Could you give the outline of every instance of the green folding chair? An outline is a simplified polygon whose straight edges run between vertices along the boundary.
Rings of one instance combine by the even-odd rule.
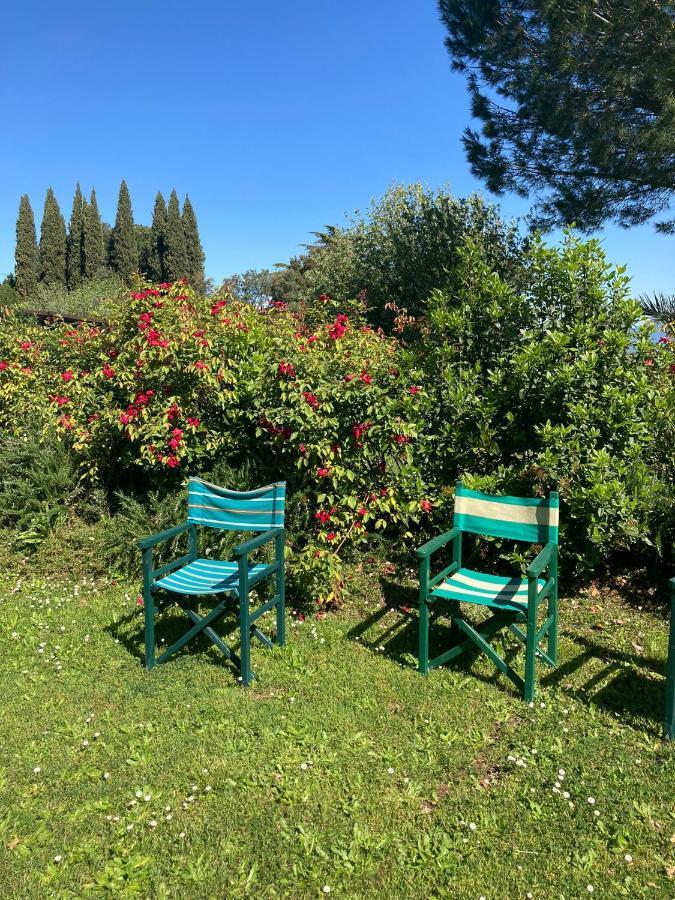
[[[243,685],[248,685],[254,676],[250,666],[251,637],[255,637],[268,648],[273,643],[257,626],[257,622],[267,611],[276,610],[276,642],[283,647],[285,641],[285,595],[284,538],[285,483],[281,482],[247,492],[229,490],[194,477],[188,480],[188,521],[155,535],[137,541],[143,555],[143,590],[145,629],[145,665],[148,670],[166,661],[196,636],[203,634],[238,667]],[[197,526],[234,531],[262,532],[234,549],[235,561],[223,561],[199,557]],[[213,630],[212,625],[225,614],[231,602],[228,597],[218,601],[212,610],[202,617],[191,607],[190,598],[222,594],[231,595],[238,601],[239,615],[240,649],[238,656]],[[193,624],[182,636],[159,656],[155,657],[155,618],[159,609],[174,601]],[[188,553],[157,569],[153,569],[153,547],[184,532],[188,532]],[[249,591],[274,574],[276,580],[274,596],[255,610],[250,610]],[[250,564],[249,555],[272,540],[275,544],[275,561],[270,564]]]
[[[552,667],[556,665],[557,647],[558,555],[558,494],[552,491],[547,499],[496,496],[468,489],[459,481],[456,488],[453,529],[433,539],[417,550],[419,565],[419,671],[424,674],[455,659],[473,647],[479,647],[522,693],[526,701],[532,701],[535,694],[535,666],[538,658]],[[462,567],[462,537],[464,533],[510,539],[545,546],[528,568],[525,578],[509,578],[486,574]],[[490,644],[489,639],[504,627],[525,645],[525,678],[521,678]],[[429,658],[429,624],[441,615],[449,615],[463,640],[433,659]],[[452,543],[452,562],[436,575],[431,578],[430,561],[433,552]],[[475,627],[463,616],[462,604],[480,605],[492,610],[492,615]],[[545,620],[538,625],[539,606],[547,600]],[[547,636],[546,652],[539,646]]]
[[[663,734],[665,740],[675,740],[675,578],[671,578],[670,584],[671,614],[670,618],[668,652],[666,676],[666,697]]]

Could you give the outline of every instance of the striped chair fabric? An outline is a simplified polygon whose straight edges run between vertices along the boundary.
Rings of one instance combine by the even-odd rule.
[[[488,606],[492,608],[522,613],[527,610],[528,592],[528,579],[510,578],[490,575],[464,568],[461,568],[432,591],[430,596]],[[537,586],[538,591],[546,584],[542,579],[538,579]]]
[[[285,482],[276,483],[252,491],[242,492],[231,490],[211,484],[193,476],[189,479],[188,494],[188,522],[196,524],[220,529],[240,531],[266,531],[275,527],[282,528],[284,524],[285,502]]]
[[[457,485],[454,513],[454,525],[465,532],[482,535],[543,544],[550,543],[558,543],[558,530],[559,502],[557,493],[551,493],[548,498],[524,498],[509,496],[497,496],[465,488],[460,481]]]
[[[159,588],[180,594],[191,595],[214,594],[237,590],[239,578],[238,567],[237,563],[199,558],[189,563],[181,568],[154,582],[153,589]],[[262,564],[252,566],[249,570],[249,576],[253,578],[267,567]]]

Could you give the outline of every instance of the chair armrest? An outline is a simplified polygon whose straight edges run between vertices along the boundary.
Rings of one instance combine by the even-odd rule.
[[[185,522],[178,525],[151,536],[144,537],[138,540],[137,545],[141,550],[145,550],[170,539],[184,532],[190,528],[192,523]]]
[[[529,579],[538,577],[544,569],[549,566],[553,555],[557,552],[557,544],[549,541],[542,550],[527,568],[526,573]]]
[[[234,556],[238,559],[249,554],[254,550],[274,539],[283,532],[283,528],[274,528],[266,532],[260,534],[246,542],[234,548]]]
[[[423,559],[428,557],[434,552],[447,544],[451,540],[461,534],[461,530],[457,527],[454,527],[450,530],[432,539],[416,550],[416,555],[418,559]]]

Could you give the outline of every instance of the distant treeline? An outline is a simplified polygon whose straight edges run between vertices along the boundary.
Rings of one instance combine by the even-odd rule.
[[[46,193],[39,244],[37,240],[34,215],[28,195],[23,195],[20,202],[16,233],[14,287],[21,296],[30,296],[40,282],[73,290],[89,280],[111,271],[127,282],[133,273],[139,272],[152,281],[163,282],[185,277],[200,291],[204,289],[204,254],[200,240],[196,216],[189,198],[185,197],[182,210],[175,189],[171,194],[167,205],[161,192],[157,193],[153,212],[152,225],[134,224],[130,194],[126,182],[121,181],[115,222],[112,227],[101,220],[94,188],[87,201],[77,183],[68,228],[51,186]]]

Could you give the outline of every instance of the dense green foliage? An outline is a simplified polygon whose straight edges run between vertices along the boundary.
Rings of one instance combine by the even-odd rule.
[[[37,286],[40,265],[34,217],[28,194],[21,197],[16,232],[15,267],[15,284],[17,293],[23,297],[31,295]]]
[[[67,235],[56,197],[50,187],[47,193],[41,231],[40,248],[36,244],[34,219],[28,196],[22,197],[17,223],[16,274],[10,281],[21,297],[35,297],[38,282],[54,289],[65,287],[75,291],[83,284],[115,274],[127,282],[133,273],[139,273],[150,281],[165,282],[171,274],[173,280],[186,276],[200,293],[205,290],[204,257],[194,208],[186,195],[182,213],[175,190],[170,225],[163,196],[157,194],[151,227],[134,223],[129,192],[126,183],[121,182],[115,226],[111,229],[102,219],[98,207],[96,192],[92,189],[89,201],[83,198],[79,182],[75,190]],[[168,239],[170,248],[169,259],[171,273],[164,262]]]
[[[84,219],[84,202],[79,182],[78,181],[73,200],[68,232],[67,249],[67,284],[70,291],[75,289],[82,283],[83,263]]]
[[[204,254],[199,234],[196,216],[189,197],[186,195],[184,202],[181,221],[185,240],[187,267],[185,271],[173,277],[185,276],[198,293],[204,292]]]
[[[40,244],[39,248],[41,269],[40,278],[46,285],[66,285],[66,229],[64,220],[52,188],[47,190],[41,227]]]
[[[128,280],[136,268],[137,262],[136,246],[133,216],[129,192],[125,181],[123,180],[120,187],[115,223],[112,231],[110,260],[114,272],[124,280]]]
[[[619,3],[570,0],[563,4],[540,0],[439,0],[440,13],[448,32],[446,43],[456,70],[467,73],[473,114],[481,123],[481,133],[467,128],[464,141],[472,171],[495,193],[511,189],[524,196],[534,193],[539,199],[539,222],[548,225],[575,223],[589,231],[611,218],[626,226],[641,223],[669,207],[675,193],[675,10],[669,0],[625,0]],[[657,225],[663,231],[675,231],[675,218]]]
[[[100,276],[105,266],[105,252],[103,228],[98,208],[95,190],[92,189],[89,202],[84,206],[83,215],[83,262],[82,275],[86,281]]]
[[[548,248],[537,238],[507,258],[486,251],[485,238],[465,229],[444,287],[433,290],[418,316],[405,322],[406,340],[371,327],[362,297],[344,305],[326,295],[293,311],[280,302],[259,310],[226,294],[203,298],[181,281],[134,291],[120,303],[108,326],[37,330],[9,318],[0,329],[0,421],[5,435],[22,434],[28,414],[40,416],[41,429],[61,435],[88,482],[104,488],[114,508],[116,492],[159,490],[174,509],[187,472],[251,486],[284,477],[289,483],[289,579],[295,597],[321,604],[339,602],[346,587],[345,574],[357,550],[394,545],[402,552],[451,520],[454,481],[461,476],[475,486],[508,493],[540,495],[556,487],[562,495],[562,572],[587,572],[627,551],[647,557],[669,552],[675,521],[675,376],[674,343],[652,343],[638,304],[629,298],[625,273],[608,265],[598,244],[568,236],[560,248]],[[518,565],[523,561],[511,544],[494,544],[491,550]],[[466,205],[464,213],[472,224],[475,210]]]
[[[168,204],[164,240],[164,274],[167,281],[172,281],[182,277],[186,277],[190,265],[188,257],[185,234],[178,197],[175,190],[172,190]]]
[[[401,327],[424,312],[424,305],[431,291],[437,288],[454,289],[458,255],[465,239],[470,236],[478,242],[488,264],[512,283],[517,282],[517,272],[523,245],[515,225],[502,222],[495,207],[487,205],[478,195],[462,201],[442,190],[435,191],[414,185],[393,187],[378,201],[373,203],[366,216],[356,214],[346,228],[328,228],[302,258],[294,260],[281,272],[273,276],[273,296],[298,308],[315,305],[320,294],[330,295],[342,304],[356,305],[365,311],[371,323],[389,328],[398,321]]]

